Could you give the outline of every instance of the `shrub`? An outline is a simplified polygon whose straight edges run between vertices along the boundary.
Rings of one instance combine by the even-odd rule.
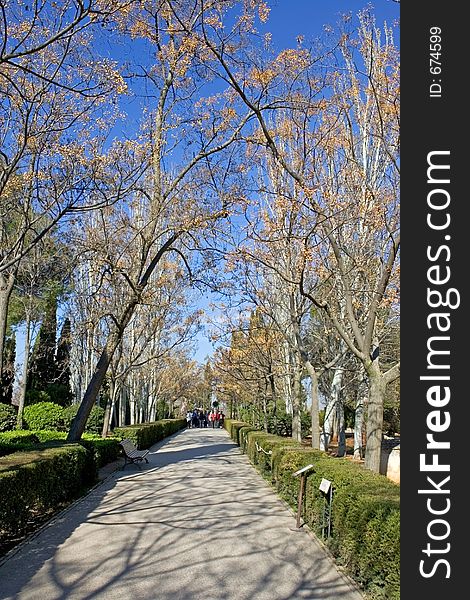
[[[292,437],[292,415],[289,414],[284,411],[278,411],[276,415],[271,415],[268,419],[268,431],[272,434],[284,437]],[[303,411],[301,414],[301,433],[302,437],[306,437],[310,433],[311,427],[311,416],[309,412]]]
[[[119,439],[114,437],[104,439],[96,434],[88,433],[84,433],[81,439],[78,443],[82,445],[92,453],[95,464],[98,469],[107,464],[114,461],[118,458],[120,450]],[[50,431],[45,430],[34,432],[40,442],[45,443],[56,441],[65,441],[67,436],[67,432]]]
[[[239,430],[243,427],[247,427],[247,426],[251,427],[251,425],[245,422],[232,419],[224,419],[224,427],[228,432],[234,442],[235,441],[239,446]]]
[[[9,533],[21,533],[33,515],[43,514],[78,496],[85,486],[91,485],[96,480],[96,472],[90,452],[78,444],[68,444],[58,447],[26,452],[18,452],[2,458],[0,464],[0,530]]]
[[[101,434],[104,421],[104,409],[95,405],[92,409],[86,424],[85,431],[89,433]],[[79,409],[80,404],[74,404],[64,409],[64,420],[66,428],[70,428],[72,421],[75,417]]]
[[[65,441],[67,437],[67,432],[63,431],[51,430],[35,430],[34,433],[38,437],[40,442],[43,443],[51,441]]]
[[[37,435],[30,431],[18,430],[11,430],[13,431],[1,432],[0,435],[0,456],[1,456],[22,450],[26,450],[33,449],[40,441]]]
[[[64,407],[69,406],[73,399],[73,396],[71,392],[69,384],[59,383],[51,383],[47,385],[47,386],[45,391],[49,397],[49,400]]]
[[[147,449],[157,442],[186,427],[186,419],[166,419],[154,422],[115,428],[114,435],[121,439],[130,439],[138,449]]]
[[[0,403],[0,432],[8,431],[14,429],[16,425],[16,412],[15,408],[11,405],[3,403]]]
[[[4,433],[0,433],[0,456],[23,450],[24,451],[60,445],[66,441],[67,433],[54,430],[39,430],[33,431],[19,430]],[[90,451],[97,468],[100,468],[110,462],[117,460],[120,451],[119,438],[109,438],[103,439],[96,434],[84,433],[81,440],[78,443]]]
[[[89,450],[93,454],[93,459],[98,469],[105,465],[118,459],[121,449],[118,438],[103,438],[90,434],[85,433],[79,443]]]
[[[25,407],[23,415],[24,424],[26,428],[31,430],[44,429],[57,429],[59,430],[64,428],[64,417],[63,419],[64,408],[51,402],[39,402]]]
[[[273,475],[273,464],[272,459],[275,448],[292,447],[290,446],[298,447],[298,443],[291,438],[287,438],[263,432],[258,430],[249,432],[247,434],[246,452],[251,461],[258,469],[265,478],[272,479]]]
[[[258,430],[254,427],[250,425],[244,425],[238,429],[238,435],[240,448],[245,454],[248,439],[247,436],[250,431],[256,431]]]

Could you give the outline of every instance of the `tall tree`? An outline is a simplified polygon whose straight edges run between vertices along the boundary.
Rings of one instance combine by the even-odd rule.
[[[226,217],[236,194],[232,189],[231,174],[227,167],[236,164],[237,156],[233,147],[239,139],[241,130],[251,114],[239,115],[231,109],[231,96],[222,94],[207,98],[207,84],[210,77],[211,64],[196,34],[204,25],[198,2],[170,2],[166,0],[150,11],[137,2],[130,11],[122,12],[120,21],[115,24],[119,31],[141,39],[155,60],[154,64],[143,66],[147,84],[154,88],[155,102],[150,108],[151,120],[145,124],[142,144],[147,155],[148,172],[134,188],[135,195],[146,200],[145,218],[136,234],[142,243],[139,261],[131,265],[122,265],[113,275],[124,279],[127,287],[126,295],[120,311],[113,318],[105,344],[101,351],[80,407],[68,436],[69,441],[79,439],[84,429],[86,421],[98,394],[113,356],[117,349],[138,305],[144,303],[146,291],[154,275],[168,256],[189,267],[188,250],[197,246],[201,232],[222,217]]]
[[[206,31],[204,39],[208,49],[218,60],[221,72],[245,106],[252,110],[260,127],[251,142],[255,145],[261,139],[275,161],[292,179],[299,192],[299,207],[315,226],[304,234],[305,261],[298,284],[303,295],[325,312],[350,351],[360,360],[368,377],[369,387],[367,430],[366,467],[374,471],[379,471],[382,435],[383,403],[386,386],[399,375],[399,362],[382,371],[378,351],[380,312],[384,305],[395,302],[400,241],[398,217],[399,135],[399,117],[398,52],[393,40],[392,30],[386,26],[382,33],[376,25],[369,11],[360,14],[357,34],[341,30],[336,47],[315,55],[301,48],[281,53],[283,61],[292,65],[281,72],[275,61],[256,70],[239,68],[244,56],[231,54],[212,32]],[[324,300],[306,284],[313,266],[322,261],[327,275],[334,277],[336,296]],[[289,114],[286,133],[272,126],[268,117],[277,106],[268,100],[281,94],[284,112]],[[322,258],[312,264],[313,255]],[[324,85],[327,93],[319,94]],[[292,154],[293,140],[297,150]]]

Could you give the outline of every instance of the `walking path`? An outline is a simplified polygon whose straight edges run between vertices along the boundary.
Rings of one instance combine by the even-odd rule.
[[[188,429],[151,448],[149,460],[142,468],[132,465],[113,473],[86,496],[63,513],[0,565],[0,600],[76,600],[101,599],[126,600],[283,600],[294,599],[363,600],[361,596],[337,570],[332,560],[308,533],[295,531],[295,519],[222,429]]]

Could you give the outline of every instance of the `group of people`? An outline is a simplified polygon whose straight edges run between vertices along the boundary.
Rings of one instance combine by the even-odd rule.
[[[187,428],[202,428],[206,427],[218,428],[223,426],[225,414],[217,409],[213,409],[209,411],[205,411],[202,409],[194,408],[193,411],[187,411],[186,416]]]

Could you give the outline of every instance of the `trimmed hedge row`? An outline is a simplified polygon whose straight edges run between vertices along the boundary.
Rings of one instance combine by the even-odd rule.
[[[34,449],[35,445],[39,443],[40,441],[38,437],[34,432],[23,430],[13,430],[11,431],[0,432],[0,456],[1,456],[22,450]]]
[[[21,533],[33,515],[45,514],[50,509],[79,496],[83,489],[93,484],[96,477],[96,467],[91,453],[80,444],[68,444],[55,447],[44,448],[34,451],[19,452],[3,457],[0,462],[0,534]]]
[[[186,420],[182,418],[180,419],[165,419],[149,423],[138,424],[129,426],[115,428],[113,432],[115,436],[121,439],[130,439],[138,449],[147,449],[157,442],[186,427]]]
[[[35,431],[23,430],[16,430],[0,433],[0,456],[10,454],[14,452],[36,450],[40,448],[39,444],[51,442],[65,442],[68,433],[52,430],[39,430]],[[91,451],[97,468],[100,468],[105,465],[116,460],[120,453],[119,439],[115,438],[109,438],[103,439],[99,436],[95,434],[84,433],[79,443]]]
[[[383,476],[370,472],[358,464],[346,459],[333,458],[318,450],[306,448],[291,440],[262,432],[245,423],[226,419],[225,426],[232,438],[236,441],[265,478],[271,481],[279,494],[293,509],[297,509],[299,479],[292,476],[293,472],[311,463],[315,470],[308,476],[305,493],[304,520],[317,535],[322,536],[324,499],[319,487],[322,478],[332,481],[334,488],[332,508],[332,524],[331,537],[325,542],[337,560],[374,600],[399,600],[400,594],[399,568],[400,564],[400,487]]]

